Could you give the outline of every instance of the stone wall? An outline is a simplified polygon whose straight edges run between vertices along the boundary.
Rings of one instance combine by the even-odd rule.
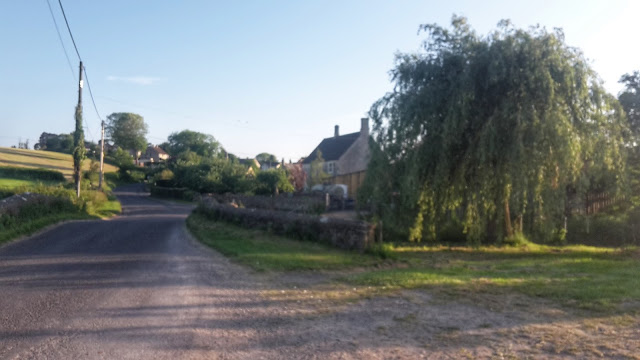
[[[326,207],[324,195],[304,194],[296,194],[294,195],[282,194],[278,196],[254,196],[235,194],[209,194],[202,196],[214,198],[217,202],[225,204],[234,203],[240,207],[274,210],[300,213],[317,214],[324,212]]]
[[[204,198],[195,212],[203,214],[212,220],[229,222],[249,229],[262,229],[277,234],[297,239],[312,241],[328,244],[343,249],[363,251],[374,243],[374,227],[367,222],[332,218],[311,215],[261,209],[237,208],[232,206],[219,203],[212,198]]]

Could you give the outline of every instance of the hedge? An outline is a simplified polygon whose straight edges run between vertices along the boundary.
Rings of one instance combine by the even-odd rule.
[[[192,201],[197,198],[197,193],[187,188],[162,187],[160,186],[150,186],[150,192],[152,196],[182,200],[188,201]]]
[[[221,203],[230,203],[234,202],[242,207],[286,211],[311,214],[319,214],[325,211],[325,197],[322,195],[295,195],[283,194],[276,196],[271,196],[231,194],[207,194]]]
[[[195,211],[204,215],[212,220],[229,222],[247,228],[262,229],[277,234],[297,239],[325,243],[339,248],[363,251],[372,245],[374,241],[374,227],[366,222],[323,217],[279,211],[260,209],[237,208],[229,205],[223,205],[211,198],[204,198]]]
[[[24,180],[56,181],[61,182],[65,181],[64,175],[58,171],[40,168],[32,168],[10,167],[0,167],[0,178],[8,178]]]

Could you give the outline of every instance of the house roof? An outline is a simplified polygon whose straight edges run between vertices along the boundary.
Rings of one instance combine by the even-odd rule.
[[[158,153],[160,155],[168,155],[163,149],[157,146],[154,146],[152,149]]]
[[[303,162],[303,164],[309,164],[316,159],[317,150],[320,150],[325,161],[334,161],[339,159],[351,146],[358,138],[361,132],[357,132],[336,137],[325,138],[311,153]]]

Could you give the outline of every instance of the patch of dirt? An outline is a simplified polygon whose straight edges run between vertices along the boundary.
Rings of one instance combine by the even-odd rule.
[[[608,358],[617,359],[640,359],[640,318],[636,315],[616,315],[606,316],[565,308],[548,301],[515,294],[458,293],[454,295],[418,290],[390,293],[368,288],[353,288],[333,281],[333,277],[319,272],[304,272],[270,277],[267,281],[271,290],[264,291],[262,296],[276,302],[285,303],[290,314],[295,314],[296,322],[292,331],[303,338],[313,338],[313,343],[334,344],[336,350],[322,355],[329,358],[404,359],[424,358],[435,359],[544,359],[552,357],[562,359]]]

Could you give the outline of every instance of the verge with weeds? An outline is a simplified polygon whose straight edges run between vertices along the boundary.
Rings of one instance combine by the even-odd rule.
[[[239,262],[260,271],[271,270],[276,271],[317,270],[322,271],[341,270],[340,275],[333,277],[334,285],[367,289],[363,294],[398,291],[405,289],[422,289],[471,298],[487,293],[495,295],[515,293],[553,301],[563,305],[590,310],[614,312],[622,306],[629,312],[640,305],[640,250],[636,248],[615,249],[584,246],[549,246],[526,243],[519,246],[490,247],[400,246],[385,245],[364,254],[327,247],[319,244],[289,239],[262,231],[245,229],[227,223],[210,221],[201,215],[193,214],[187,219],[187,226],[200,241]]]

